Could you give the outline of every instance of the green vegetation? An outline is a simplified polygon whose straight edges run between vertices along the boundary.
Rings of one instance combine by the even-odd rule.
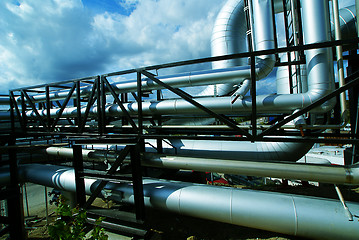
[[[66,199],[61,195],[58,202],[58,207],[56,211],[58,218],[54,223],[48,226],[48,231],[51,238],[57,240],[81,240],[85,239],[90,240],[107,240],[108,236],[105,234],[104,229],[100,227],[100,223],[105,219],[103,218],[97,219],[95,224],[89,236],[86,237],[86,233],[85,228],[87,227],[86,220],[86,211],[78,208],[73,209],[66,203]]]

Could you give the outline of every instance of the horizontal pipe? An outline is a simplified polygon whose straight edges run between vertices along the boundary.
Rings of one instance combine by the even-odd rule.
[[[147,166],[163,168],[202,171],[244,175],[248,176],[271,177],[288,179],[314,181],[323,183],[342,184],[359,184],[359,165],[348,166],[318,165],[289,163],[267,162],[239,161],[216,159],[173,156],[145,153],[142,165]]]
[[[168,155],[151,153],[144,153],[142,163],[144,166],[174,169],[179,169],[200,171],[207,172],[217,172],[231,174],[237,174],[250,176],[271,177],[300,180],[314,181],[323,183],[342,184],[359,184],[359,165],[346,166],[328,165],[320,165],[297,163],[288,163],[293,160],[287,160],[286,163],[257,161],[253,161],[253,159],[247,161],[243,160],[220,159],[210,158],[211,153],[205,157],[201,154],[197,154],[198,156],[202,155],[202,157],[196,157]],[[72,148],[65,148],[51,147],[45,150],[50,155],[54,155],[64,157],[73,158],[73,153]],[[82,153],[85,160],[89,158],[89,153],[95,154],[97,150],[91,150],[83,149]],[[327,163],[325,157],[318,160]],[[225,154],[221,155],[224,159]]]
[[[82,152],[83,160],[87,161],[88,160],[100,160],[98,159],[107,160],[113,160],[117,158],[117,156],[115,153],[111,153],[105,150],[103,151],[87,149],[82,149]],[[73,158],[73,148],[59,147],[49,147],[42,151],[51,156],[55,156],[65,158]]]
[[[154,208],[168,211],[180,214],[227,223],[303,237],[315,239],[357,239],[359,232],[359,221],[348,221],[346,213],[339,200],[330,200],[326,199],[260,191],[219,187],[205,185],[175,182],[146,180],[144,182],[145,205]],[[128,184],[124,184],[119,186],[111,186],[112,193],[122,193],[121,202],[133,203],[134,197],[132,191],[132,186]],[[355,215],[359,210],[359,203],[346,202],[348,207]]]
[[[257,142],[253,143],[246,141],[241,142],[235,141],[207,140],[169,139],[171,140],[164,139],[162,142],[163,153],[165,154],[189,157],[211,158],[220,159],[236,160],[265,161],[296,161],[305,155],[313,145],[312,143],[282,142]],[[150,152],[154,153],[157,152],[157,140],[147,139],[145,140],[146,148],[146,152]],[[99,149],[109,148],[111,150],[121,150],[125,145],[98,145]],[[290,155],[290,160],[288,157]]]
[[[143,185],[145,206],[199,218],[282,233],[297,236],[318,239],[356,239],[359,234],[359,220],[348,221],[345,210],[339,200],[333,200],[287,194],[249,190],[170,181],[150,179],[143,179]],[[20,174],[21,180],[69,191],[75,191],[75,179],[73,170],[66,167],[32,164],[20,166]],[[125,203],[134,203],[133,188],[132,183],[108,183],[105,188],[109,198],[115,201]],[[95,189],[98,184],[95,180],[84,178],[86,194],[91,194],[91,190]],[[347,202],[348,207],[355,217],[359,213],[359,203]]]

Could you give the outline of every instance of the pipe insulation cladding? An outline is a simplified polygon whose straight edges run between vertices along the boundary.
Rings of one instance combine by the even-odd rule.
[[[359,220],[349,221],[344,208],[339,200],[335,200],[320,198],[287,194],[256,191],[252,190],[224,187],[151,179],[143,179],[143,185],[145,206],[168,211],[184,215],[243,226],[277,232],[291,235],[316,239],[358,239],[359,233]],[[76,191],[74,171],[70,168],[61,166],[33,164],[19,166],[19,176],[22,181],[29,182],[72,192]],[[105,187],[109,199],[119,202],[134,204],[133,187],[131,183],[116,183],[110,182]],[[99,181],[84,178],[86,194],[90,194],[98,186]],[[348,207],[355,217],[359,215],[359,203],[346,202]]]

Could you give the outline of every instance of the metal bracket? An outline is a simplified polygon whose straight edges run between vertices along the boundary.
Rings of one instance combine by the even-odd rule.
[[[343,206],[345,213],[347,216],[349,220],[349,221],[353,221],[353,216],[346,204],[343,197],[341,192],[338,186],[334,184],[335,189],[338,195],[339,199]]]

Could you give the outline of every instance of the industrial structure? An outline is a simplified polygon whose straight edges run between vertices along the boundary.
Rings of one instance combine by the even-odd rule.
[[[338,10],[338,0],[228,0],[218,15],[211,40],[212,57],[151,66],[78,79],[10,90],[9,95],[0,97],[0,103],[9,108],[0,112],[1,145],[0,192],[1,200],[7,200],[7,215],[0,218],[4,226],[0,233],[9,232],[12,239],[25,239],[20,183],[31,182],[75,194],[76,205],[89,210],[90,216],[105,214],[105,210],[94,209],[91,205],[97,197],[110,199],[121,204],[133,204],[135,211],[134,221],[117,222],[116,214],[108,217],[105,227],[126,231],[131,235],[146,237],[146,231],[140,224],[145,218],[145,206],[191,216],[313,239],[359,239],[359,203],[344,201],[337,184],[359,185],[358,146],[358,109],[359,59],[357,53],[359,40],[357,36],[356,6]],[[337,200],[233,188],[159,179],[152,169],[160,169],[165,173],[168,169],[223,173],[250,176],[282,178],[333,184],[338,192]],[[341,166],[327,165],[320,163],[294,163],[309,151],[315,143],[345,144],[345,164]],[[166,76],[156,75],[159,70],[212,62],[212,69]],[[270,76],[276,73],[277,93],[257,95],[257,82]],[[187,87],[205,86],[202,92],[195,96],[188,93]],[[278,30],[285,33],[286,47],[278,47]],[[135,76],[133,81],[116,81],[118,76]],[[178,98],[163,98],[163,90],[176,94]],[[342,131],[349,123],[351,127],[350,131]]]

